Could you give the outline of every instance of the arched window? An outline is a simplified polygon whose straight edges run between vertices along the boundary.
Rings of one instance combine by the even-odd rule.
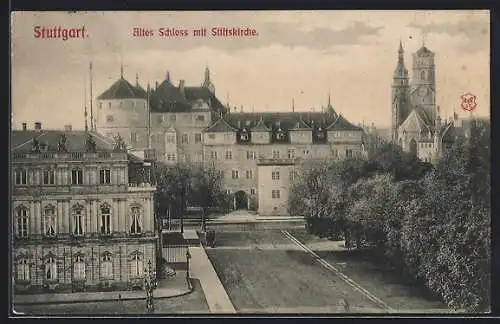
[[[144,271],[144,267],[142,255],[138,252],[135,252],[132,256],[132,257],[130,261],[130,274],[131,278],[141,278],[143,275]]]
[[[83,206],[76,204],[73,208],[73,221],[72,226],[73,224],[72,233],[77,236],[85,234],[84,233],[84,223],[85,225],[83,211]]]
[[[50,237],[55,236],[56,234],[56,220],[55,207],[51,205],[48,206],[44,208],[44,235]]]
[[[111,209],[109,205],[105,204],[106,205],[101,206],[100,211],[101,215],[100,220],[101,218],[101,234],[111,234]]]
[[[130,232],[133,234],[140,234],[142,229],[141,214],[141,210],[139,206],[133,206],[131,209],[131,223]]]
[[[21,238],[25,238],[28,237],[28,211],[25,207],[21,206],[17,209],[16,214],[16,224],[17,226],[16,231],[17,237]]]
[[[75,280],[83,280],[86,278],[85,269],[85,261],[83,256],[81,255],[77,255],[74,260],[73,269],[73,276]]]
[[[107,252],[102,255],[101,260],[101,278],[106,279],[112,279],[113,277],[113,266],[111,253]]]
[[[57,264],[55,258],[52,256],[48,256],[45,263],[45,279],[48,280],[57,280]]]
[[[18,185],[26,185],[27,183],[27,171],[23,169],[17,169],[19,170],[15,170],[15,184]]]
[[[17,280],[22,281],[30,281],[30,263],[28,259],[26,258],[22,258],[17,261],[16,278]]]
[[[426,78],[426,76],[425,71],[421,71],[421,80],[425,80]]]

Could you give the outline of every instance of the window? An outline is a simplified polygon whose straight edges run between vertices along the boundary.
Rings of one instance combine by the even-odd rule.
[[[225,159],[227,160],[231,160],[232,158],[232,151],[230,150],[226,150],[225,155]]]
[[[250,194],[253,195],[257,194],[256,193],[255,189],[253,188],[250,189]]]
[[[353,157],[353,153],[352,149],[346,149],[346,158],[351,158]]]
[[[112,115],[107,115],[106,117],[106,121],[109,123],[113,122],[114,120],[114,116]]]
[[[132,144],[137,144],[137,134],[135,132],[131,132],[130,135],[130,139]]]
[[[82,185],[83,183],[83,171],[80,169],[73,169],[71,175],[71,183],[74,185]]]
[[[247,160],[255,160],[256,158],[256,152],[252,151],[247,151]]]
[[[182,134],[181,141],[182,144],[189,144],[189,134]]]
[[[232,170],[232,179],[237,179],[239,178],[239,174],[238,170]]]
[[[278,180],[280,179],[280,175],[279,171],[273,171],[272,174],[272,180]]]
[[[289,177],[290,181],[294,181],[295,177],[295,171],[291,170],[289,172]]]
[[[110,184],[111,182],[111,170],[107,169],[102,169],[104,170],[100,170],[100,184]]]
[[[336,149],[334,149],[334,157],[338,159],[339,157],[339,151]]]
[[[84,233],[84,217],[82,213],[83,207],[81,206],[75,206],[73,210],[73,221],[72,225],[73,225],[72,233],[75,235],[83,235]]]
[[[195,133],[195,143],[201,143],[202,141],[202,134],[200,133]]]
[[[53,206],[46,206],[44,212],[44,232],[45,236],[52,237],[50,236],[55,236],[56,232],[56,222],[55,207]]]
[[[211,154],[210,157],[212,160],[217,160],[217,152],[215,151],[211,151],[210,154]]]
[[[101,278],[104,279],[112,279],[113,277],[113,266],[111,254],[107,253],[106,253],[102,256],[101,261]]]
[[[27,183],[27,171],[25,170],[21,170],[21,169],[15,171],[15,184],[18,185],[26,185]]]
[[[170,117],[170,121],[175,122],[176,120],[176,115],[171,115]]]
[[[176,159],[176,154],[174,153],[167,153],[167,161],[175,161]]]
[[[166,138],[167,143],[170,144],[174,144],[176,143],[175,136],[176,135],[167,135]]]
[[[309,150],[308,149],[304,149],[303,152],[304,156],[308,156],[309,154]]]
[[[54,185],[55,183],[55,171],[53,170],[44,170],[43,175],[43,184],[46,185]]]
[[[122,107],[123,105],[123,101],[120,101],[119,103],[119,107]]]
[[[30,281],[30,265],[29,260],[25,258],[22,258],[18,260],[17,264],[16,275],[16,279],[20,281]]]
[[[280,190],[272,190],[272,199],[280,199]]]
[[[215,134],[208,134],[208,138],[212,140],[216,139],[215,138]]]
[[[248,179],[252,179],[253,177],[253,170],[246,170],[246,178]]]
[[[288,157],[289,159],[293,159],[294,157],[294,149],[288,149]]]
[[[111,108],[111,102],[108,102],[108,107]]]
[[[102,206],[100,210],[101,212],[101,234],[111,234],[111,224],[110,220],[111,216],[111,211],[109,206],[105,205],[106,206]]]
[[[205,116],[203,115],[197,115],[196,117],[196,121],[205,121]]]
[[[99,103],[99,108],[102,109],[102,102]]]
[[[130,270],[130,274],[132,278],[142,278],[143,274],[144,267],[143,265],[143,261],[140,254],[139,253],[135,253],[132,257]]]
[[[27,209],[22,207],[19,207],[17,211],[17,236],[21,238],[24,238],[28,236],[28,220]]]
[[[46,260],[45,267],[45,279],[48,280],[57,280],[57,264],[55,259],[53,256],[49,256]]]
[[[141,232],[141,221],[140,208],[136,206],[131,208],[131,223],[130,232],[133,234],[140,234]]]
[[[279,154],[280,152],[276,150],[272,150],[274,151],[272,153],[273,159],[278,159],[280,158],[280,154]]]
[[[83,256],[79,255],[75,257],[75,258],[73,266],[73,278],[77,280],[83,280],[86,278],[85,269],[85,262]]]

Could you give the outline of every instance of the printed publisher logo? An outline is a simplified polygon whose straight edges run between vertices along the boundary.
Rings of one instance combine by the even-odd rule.
[[[460,97],[461,99],[461,106],[463,110],[468,111],[473,111],[476,107],[477,105],[476,100],[476,96],[470,93],[466,93]]]

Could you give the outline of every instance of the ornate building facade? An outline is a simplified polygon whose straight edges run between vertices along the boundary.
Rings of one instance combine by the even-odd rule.
[[[327,107],[318,112],[294,112],[294,106],[291,112],[281,113],[274,112],[256,113],[232,112],[228,104],[223,106],[215,95],[215,88],[210,71],[207,67],[200,87],[188,87],[182,79],[175,87],[168,72],[164,80],[145,93],[138,84],[132,85],[122,77],[96,99],[100,112],[96,130],[109,137],[124,134],[124,138],[133,149],[147,148],[147,140],[141,142],[136,138],[147,138],[148,124],[150,128],[150,147],[157,152],[164,163],[213,164],[224,173],[224,184],[227,192],[233,196],[233,208],[252,208],[263,214],[286,214],[288,191],[296,168],[303,161],[311,159],[340,159],[362,155],[362,128],[352,124],[334,110],[329,99]],[[136,102],[134,110],[130,102]]]
[[[153,198],[155,188],[151,183],[149,167],[144,161],[128,154],[125,146],[118,141],[114,146],[98,134],[82,131],[73,131],[69,126],[63,131],[43,130],[40,123],[35,123],[35,128],[30,130],[23,124],[23,130],[13,130],[11,138],[12,158],[12,222],[13,278],[16,292],[106,290],[142,287],[144,267],[150,260],[154,267],[156,261],[156,241]]]

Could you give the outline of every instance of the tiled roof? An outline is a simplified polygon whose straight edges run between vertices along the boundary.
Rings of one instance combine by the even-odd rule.
[[[204,131],[207,132],[233,132],[237,131],[237,129],[231,126],[224,118],[220,118],[213,124],[208,128]]]
[[[431,133],[431,124],[429,123],[429,119],[427,115],[423,109],[419,107],[415,107],[410,113],[403,123],[400,126],[401,129],[411,131],[416,131],[426,133]]]
[[[261,118],[254,127],[251,128],[251,131],[256,132],[269,132],[270,130],[264,123],[262,118]]]
[[[139,87],[134,86],[122,77],[116,81],[112,86],[96,98],[99,100],[104,100],[127,99],[131,99],[135,98],[140,99],[145,99],[147,95],[145,91]]]
[[[210,90],[203,87],[184,87],[184,95],[181,91],[180,88],[173,85],[169,79],[166,79],[152,92],[150,100],[151,112],[188,112],[192,107],[192,103],[199,99],[209,102],[212,110],[217,112],[226,111],[226,109],[217,98]]]
[[[268,128],[272,130],[273,129],[281,128],[285,132],[296,127],[297,123],[301,120],[307,125],[313,123],[316,125],[322,125],[325,127],[334,121],[334,116],[328,113],[316,112],[261,112],[257,113],[231,113],[226,116],[227,121],[235,128],[241,128],[245,127],[252,130],[259,122],[262,118],[262,123]]]
[[[299,115],[297,123],[290,129],[293,130],[310,130],[312,129],[311,126],[310,126],[304,122],[304,121]]]
[[[58,151],[58,144],[63,134],[66,136],[66,148],[68,152],[82,152],[86,151],[86,144],[87,134],[90,134],[96,144],[96,151],[113,151],[113,145],[96,134],[80,131],[45,130],[37,131],[31,130],[27,131],[17,130],[13,130],[11,134],[11,150],[18,153],[31,152],[34,137],[41,144],[46,146],[46,152],[53,152]]]
[[[354,125],[348,121],[341,115],[339,115],[336,120],[327,127],[327,130],[332,131],[338,130],[339,131],[360,131],[364,130],[360,127]]]

